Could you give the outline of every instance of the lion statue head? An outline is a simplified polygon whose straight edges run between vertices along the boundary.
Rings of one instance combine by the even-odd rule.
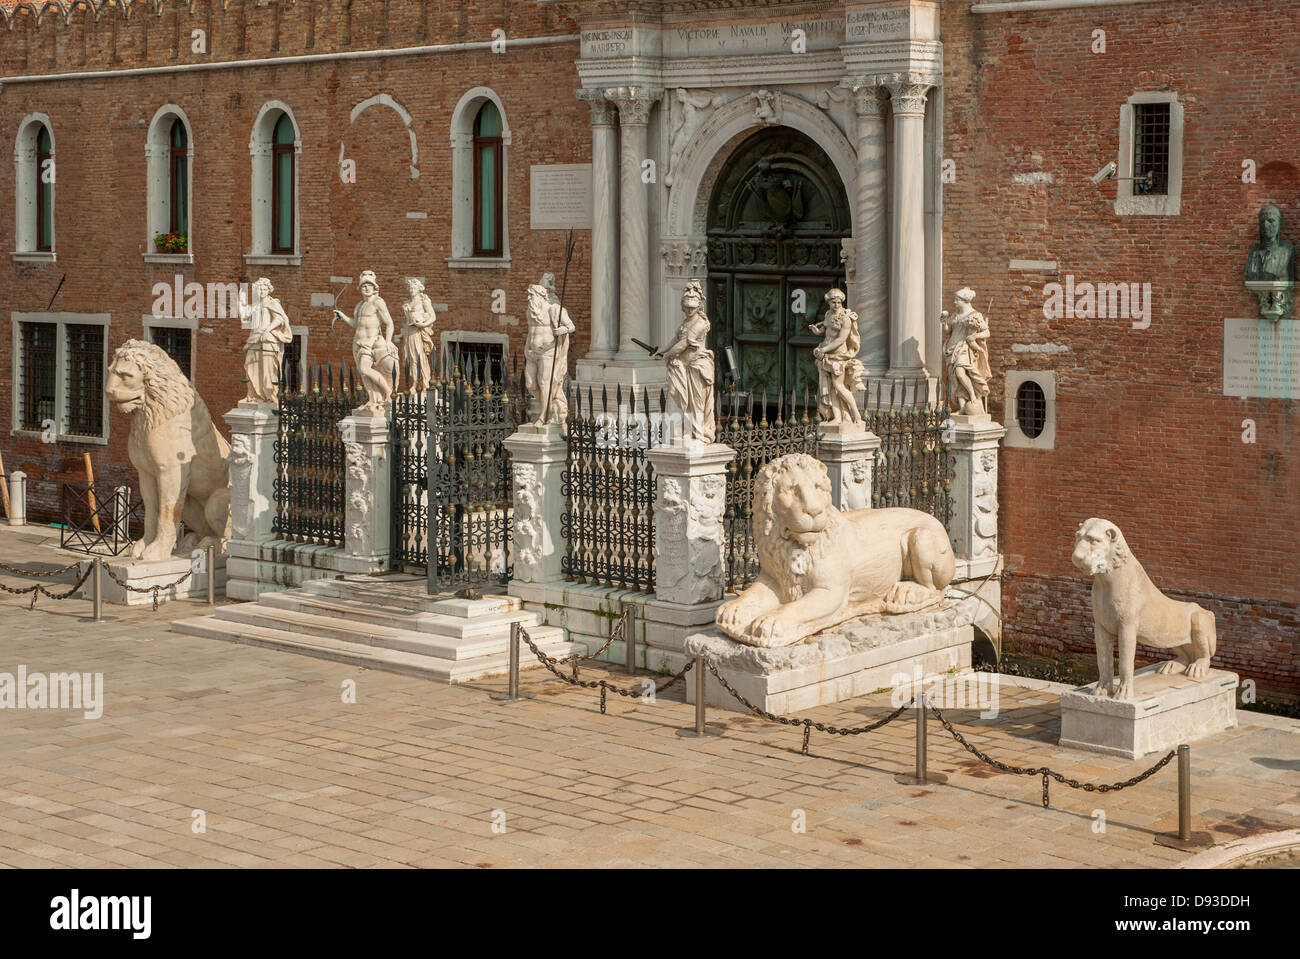
[[[111,403],[121,412],[128,415],[143,414],[148,427],[164,422],[187,410],[201,401],[175,361],[157,345],[140,340],[130,339],[117,349],[108,368],[104,391]]]
[[[1071,558],[1076,568],[1090,575],[1102,575],[1122,567],[1130,557],[1130,551],[1122,533],[1114,523],[1100,518],[1091,518],[1080,524],[1076,533],[1075,548]]]
[[[824,464],[808,454],[797,453],[783,456],[764,465],[756,478],[752,510],[753,535],[762,567],[788,569],[797,576],[802,576],[819,554],[819,547],[829,540],[828,533],[840,519],[840,513],[833,505],[829,475]]]

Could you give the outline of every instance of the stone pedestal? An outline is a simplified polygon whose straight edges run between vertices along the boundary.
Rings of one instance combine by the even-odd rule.
[[[997,523],[998,498],[997,479],[998,444],[1007,431],[986,414],[975,416],[953,414],[948,428],[953,436],[948,448],[955,458],[955,472],[951,485],[951,513],[948,524],[948,532],[956,555],[958,580],[983,578],[995,570],[998,562]]]
[[[256,554],[258,545],[273,538],[272,528],[276,512],[273,486],[275,477],[274,446],[278,430],[278,414],[268,405],[241,401],[236,408],[225,414],[225,419],[231,430],[230,478],[231,536],[228,547],[232,557],[238,554]],[[259,593],[258,562],[239,558],[230,562],[227,595],[232,599],[255,600]]]
[[[339,422],[345,451],[345,493],[344,550],[339,559],[339,569],[346,573],[373,574],[383,572],[390,566],[391,504],[391,459],[388,455],[389,425],[387,417],[353,413]]]
[[[1246,280],[1245,284],[1246,288],[1257,295],[1259,303],[1259,317],[1274,322],[1284,319],[1290,319],[1292,314],[1294,282],[1288,281],[1258,281]]]
[[[525,425],[502,442],[511,455],[513,509],[513,566],[512,583],[543,584],[563,580],[562,561],[565,549],[560,530],[565,503],[561,476],[566,464],[567,444],[557,423],[544,426]]]
[[[662,602],[686,606],[719,601],[723,594],[724,529],[723,525],[726,497],[726,466],[736,456],[733,448],[720,444],[701,444],[688,441],[681,445],[655,447],[647,452],[647,458],[654,467],[656,482],[655,522],[655,568],[656,598]]]
[[[172,585],[192,568],[192,560],[185,556],[177,556],[170,559],[155,561],[146,561],[123,558],[103,558],[102,600],[111,604],[132,606],[153,605],[153,586],[159,586],[158,599],[160,604],[169,600],[187,597],[207,598],[207,565],[196,569],[182,584]],[[218,551],[215,555],[215,590],[218,598],[225,593],[227,581],[227,557]],[[76,597],[88,600],[93,599],[93,583],[88,578]],[[78,578],[93,564],[93,560],[80,560]],[[113,576],[133,589],[128,589],[114,580]]]
[[[881,439],[862,425],[821,423],[818,428],[819,440],[818,458],[826,465],[831,484],[832,503],[841,511],[867,508],[871,506],[875,456],[881,445]]]
[[[1062,726],[1059,745],[1133,759],[1164,753],[1184,743],[1190,743],[1236,726],[1235,709],[1238,675],[1213,669],[1204,680],[1192,680],[1180,671],[1162,676],[1156,672],[1160,664],[1151,664],[1134,673],[1134,697],[1128,701],[1095,696],[1090,685],[1061,693]]]

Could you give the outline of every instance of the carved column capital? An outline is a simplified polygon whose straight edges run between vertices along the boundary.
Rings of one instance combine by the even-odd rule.
[[[889,105],[888,91],[877,76],[863,76],[844,82],[851,93],[856,115],[860,118],[881,118],[885,116]]]
[[[895,74],[887,77],[884,85],[890,92],[893,111],[896,116],[903,115],[923,116],[929,89],[938,85],[938,78],[922,74]]]
[[[590,110],[592,126],[613,126],[617,118],[615,105],[605,98],[605,91],[596,89],[584,88],[577,92],[577,98],[586,102]]]
[[[604,92],[605,99],[617,105],[620,123],[624,126],[644,126],[648,124],[650,110],[663,94],[663,89],[649,87],[628,86],[624,87],[607,88]]]

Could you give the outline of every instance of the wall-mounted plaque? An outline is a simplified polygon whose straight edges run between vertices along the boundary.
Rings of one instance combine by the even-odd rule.
[[[1277,322],[1255,318],[1245,319],[1226,318],[1224,323],[1223,393],[1228,396],[1271,398],[1300,398],[1300,323],[1287,321]]]
[[[560,164],[556,165],[535,165],[530,168],[530,227],[535,230],[568,229],[590,229],[592,224],[592,164]]]

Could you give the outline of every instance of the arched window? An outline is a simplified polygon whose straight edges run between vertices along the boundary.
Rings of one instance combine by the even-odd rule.
[[[272,158],[271,251],[278,254],[294,253],[295,245],[295,171],[295,131],[292,121],[287,114],[282,114],[276,123],[273,138]]]
[[[36,166],[33,172],[36,179],[34,186],[37,203],[36,234],[36,251],[51,252],[53,243],[53,226],[55,174],[52,141],[48,127],[41,123],[37,136]]]
[[[483,104],[475,117],[473,137],[474,189],[474,256],[502,256],[502,125],[500,113],[494,103],[488,101]]]
[[[188,208],[189,196],[188,135],[184,124],[180,118],[175,118],[170,130],[169,198],[170,210],[169,225],[171,233],[189,235],[189,212]]]

